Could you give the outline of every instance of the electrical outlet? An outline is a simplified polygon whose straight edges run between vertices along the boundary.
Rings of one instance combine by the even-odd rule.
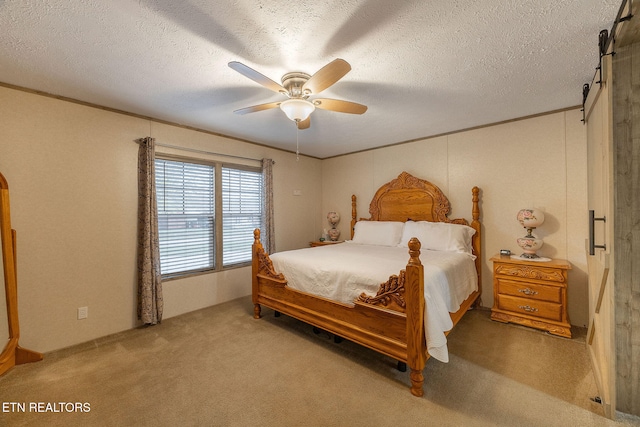
[[[79,307],[77,310],[77,319],[80,320],[88,318],[88,307]]]

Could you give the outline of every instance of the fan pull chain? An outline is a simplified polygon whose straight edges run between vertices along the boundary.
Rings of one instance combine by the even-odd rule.
[[[296,125],[296,161],[299,161],[299,120],[297,120],[295,121]]]

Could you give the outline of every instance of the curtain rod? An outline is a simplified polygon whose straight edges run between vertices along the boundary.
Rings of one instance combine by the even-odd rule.
[[[191,148],[183,147],[167,144],[160,143],[156,143],[156,146],[159,146],[174,149],[192,152],[203,154],[213,155],[239,159],[248,160],[261,162],[263,159],[258,159],[246,157],[227,154],[211,152],[209,151],[195,149]],[[275,160],[271,162],[275,165]]]

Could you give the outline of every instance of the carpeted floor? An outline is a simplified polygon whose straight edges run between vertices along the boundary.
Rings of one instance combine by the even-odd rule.
[[[263,309],[264,317],[258,321],[252,318],[253,307],[248,297],[163,321],[161,325],[129,331],[45,355],[43,362],[15,367],[0,378],[0,426],[395,426],[607,426],[640,425],[638,418],[626,417],[615,422],[603,417],[601,407],[590,399],[598,395],[586,351],[583,330],[575,330],[576,338],[568,340],[523,327],[491,322],[488,310],[470,311],[449,336],[450,362],[446,364],[430,359],[425,370],[425,397],[416,399],[408,391],[408,374],[397,371],[395,361],[347,341],[336,343],[327,333],[314,334],[311,327],[285,316],[275,318],[271,310]]]

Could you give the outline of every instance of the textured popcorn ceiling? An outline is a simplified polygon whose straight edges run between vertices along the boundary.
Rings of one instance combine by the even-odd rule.
[[[573,106],[581,104],[583,83],[590,83],[598,63],[598,32],[612,27],[621,0],[393,0],[290,1],[274,0],[58,0],[0,0],[0,82],[178,123],[293,151],[296,145],[296,127],[278,108],[240,116],[231,112],[238,108],[286,99],[248,79],[226,66],[229,61],[240,61],[278,82],[285,72],[302,71],[311,74],[337,57],[346,60],[353,68],[342,80],[323,92],[321,96],[363,103],[370,108],[363,116],[316,110],[312,115],[312,127],[299,133],[301,153],[323,158]]]

